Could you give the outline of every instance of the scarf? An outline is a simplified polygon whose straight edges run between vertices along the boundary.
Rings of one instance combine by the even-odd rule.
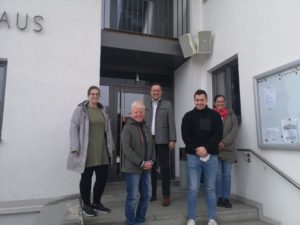
[[[219,109],[214,108],[214,110],[218,112],[220,115],[222,119],[223,120],[227,118],[229,111],[227,108]]]

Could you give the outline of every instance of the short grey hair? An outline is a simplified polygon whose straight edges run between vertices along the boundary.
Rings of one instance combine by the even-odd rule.
[[[143,101],[134,101],[133,103],[132,101],[131,108],[131,112],[135,107],[143,109],[144,112],[145,110],[145,105]]]

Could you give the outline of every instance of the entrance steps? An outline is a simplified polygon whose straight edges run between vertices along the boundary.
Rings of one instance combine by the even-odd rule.
[[[145,225],[185,225],[187,220],[186,216],[187,214],[187,191],[180,188],[176,182],[172,183],[171,192],[171,205],[167,207],[163,207],[161,204],[161,198],[158,198],[155,202],[150,202],[150,206],[147,215]],[[107,207],[112,209],[112,213],[106,214],[100,214],[96,217],[83,217],[84,225],[125,225],[124,207],[126,195],[126,189],[124,183],[113,184],[107,185],[104,195],[102,198],[102,203]],[[258,220],[258,209],[234,200],[232,202],[233,207],[230,209],[217,207],[217,217],[216,219],[219,225],[267,225],[269,224]],[[203,191],[200,191],[197,214],[196,223],[198,225],[206,225],[208,220]],[[158,184],[159,189],[162,187]],[[157,196],[161,196],[159,192]]]

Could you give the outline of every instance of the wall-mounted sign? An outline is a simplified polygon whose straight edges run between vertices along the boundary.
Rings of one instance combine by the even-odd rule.
[[[299,150],[300,150],[300,106],[299,102],[300,90],[299,88],[300,84],[300,59],[279,67],[261,74],[254,77],[255,98],[258,145],[261,149]]]
[[[44,18],[41,16],[40,15],[30,16],[28,14],[24,15],[19,14],[18,12],[14,15],[16,19],[16,22],[13,26],[13,22],[11,19],[11,15],[9,15],[4,11],[2,12],[0,12],[0,29],[4,29],[5,28],[9,29],[14,26],[19,30],[22,31],[26,31],[24,30],[30,29],[36,32],[41,32],[43,29],[42,22]]]

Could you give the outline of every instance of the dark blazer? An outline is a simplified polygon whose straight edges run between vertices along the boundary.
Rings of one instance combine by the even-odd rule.
[[[170,141],[175,141],[176,143],[176,132],[173,108],[171,102],[166,100],[160,99],[162,100],[159,100],[156,112],[155,127],[155,143],[158,144],[169,144]],[[153,100],[149,99],[145,102],[146,111],[145,109],[145,119],[146,123],[150,129],[151,131],[152,113],[152,101]]]

